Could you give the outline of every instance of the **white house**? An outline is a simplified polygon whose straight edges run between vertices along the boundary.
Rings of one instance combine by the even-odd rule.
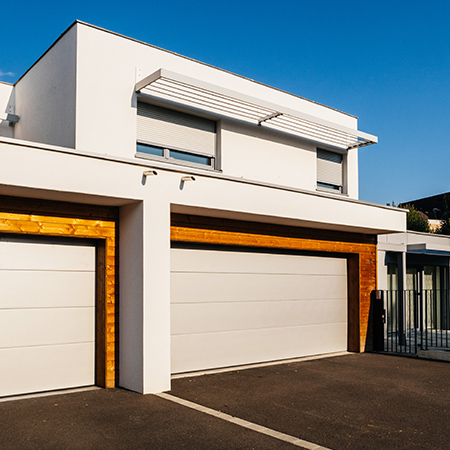
[[[0,289],[0,396],[96,384],[104,387],[121,386],[144,394],[169,390],[171,374],[348,350],[358,352],[371,347],[368,331],[370,292],[377,287],[377,235],[405,231],[405,210],[358,201],[358,148],[377,142],[375,137],[357,130],[358,118],[252,80],[85,23],[74,22],[14,85],[0,83]]]

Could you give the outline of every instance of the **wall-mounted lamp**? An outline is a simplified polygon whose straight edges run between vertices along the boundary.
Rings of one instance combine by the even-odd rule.
[[[195,181],[195,177],[193,176],[182,176],[181,179],[182,182],[191,181]]]
[[[155,176],[159,174],[154,170],[143,171],[143,176],[147,177],[148,176]]]
[[[9,113],[8,112],[6,120],[9,122],[9,126],[12,127],[14,127],[16,123],[18,123],[20,118],[18,115]]]

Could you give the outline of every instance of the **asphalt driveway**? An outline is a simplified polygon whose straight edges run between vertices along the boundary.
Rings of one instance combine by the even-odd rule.
[[[447,363],[365,353],[329,358],[212,375],[174,380],[171,394],[285,433],[333,449],[384,449],[449,449],[450,401],[450,364]]]
[[[171,395],[245,420],[331,449],[449,449],[448,434],[450,399],[450,364],[445,363],[371,354],[351,354],[343,356],[228,372],[173,380]],[[157,396],[144,396],[120,389],[98,390],[4,402],[0,402],[0,449],[262,449],[293,449],[299,447]]]

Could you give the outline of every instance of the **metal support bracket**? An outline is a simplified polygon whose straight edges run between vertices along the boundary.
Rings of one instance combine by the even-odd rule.
[[[258,121],[258,124],[260,127],[263,122],[264,122],[272,119],[282,115],[284,113],[279,112],[275,112],[275,113],[268,115],[262,118]]]

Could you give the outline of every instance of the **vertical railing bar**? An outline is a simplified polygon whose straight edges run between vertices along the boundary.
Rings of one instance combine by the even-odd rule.
[[[399,303],[397,302],[394,309],[394,305],[393,308],[395,312],[396,324],[397,325],[396,327],[395,334],[396,332],[395,346],[395,350],[398,354],[398,349],[400,336],[399,329],[398,317],[399,317],[398,313],[399,307]]]
[[[389,347],[390,323],[390,318],[389,299],[389,295],[387,290],[385,299],[386,303],[386,347],[386,351],[389,352]]]
[[[392,353],[392,330],[391,301],[391,296],[388,296],[387,303],[388,316],[387,318],[388,324],[387,328],[388,332],[388,341],[387,343],[388,351],[390,350]]]
[[[416,304],[415,302],[416,310],[416,322],[417,320],[416,327],[416,333],[418,334],[418,338],[420,338],[420,348],[423,349],[423,344],[422,323],[422,313],[420,300],[419,295],[417,291],[416,298]]]
[[[433,295],[432,291],[428,291],[428,302],[430,305],[430,309],[429,307],[430,313],[430,328],[429,326],[430,334],[430,340],[431,342],[430,347],[433,347],[433,330],[434,318],[433,299]]]
[[[415,306],[414,301],[411,301],[411,297],[409,300],[410,308],[411,313],[409,317],[410,327],[410,353],[417,353],[417,335],[415,327],[414,328],[415,322]],[[411,336],[411,333],[413,329],[414,331],[414,336]],[[414,340],[414,349],[413,346],[413,338]]]
[[[417,319],[416,321],[417,315],[417,303],[414,299],[413,308],[413,315],[412,320],[413,318],[414,337],[414,354],[418,353],[417,352],[417,344],[418,346],[417,337],[417,329],[416,325]]]
[[[412,326],[414,323],[414,306],[411,302],[411,299],[409,299],[409,326],[410,336],[409,341],[410,347],[409,352],[410,354],[415,353],[415,345],[413,349],[413,340],[414,338],[412,334],[413,327]]]
[[[387,349],[392,352],[391,344],[392,338],[392,331],[391,302],[391,296],[388,294],[386,305],[387,305],[387,316],[386,320],[388,321],[387,326],[388,335],[387,338]]]
[[[425,304],[425,307],[425,342],[425,350],[428,350],[428,335],[427,331],[428,315],[428,311]],[[423,301],[423,296],[422,298],[422,303]]]
[[[446,339],[445,338],[446,345],[445,345],[448,349],[448,314],[449,294],[449,290],[447,289],[445,296],[445,331]]]
[[[405,353],[411,353],[411,344],[410,340],[411,338],[409,330],[410,328],[410,299],[408,295],[405,302],[406,308],[405,329],[406,336],[405,343]]]

